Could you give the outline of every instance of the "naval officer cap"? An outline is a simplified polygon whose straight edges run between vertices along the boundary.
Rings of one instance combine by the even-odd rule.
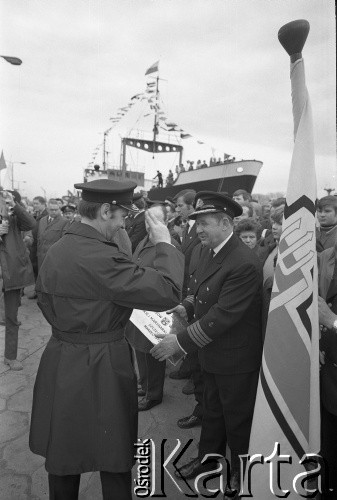
[[[137,184],[131,181],[118,181],[107,179],[100,179],[89,182],[73,185],[77,189],[82,190],[82,199],[85,201],[97,203],[107,203],[118,206],[130,211],[139,211],[133,204],[133,192],[137,185]]]
[[[233,219],[234,218],[242,214],[242,209],[241,205],[236,202],[231,198],[227,195],[223,193],[214,192],[210,191],[202,191],[197,193],[195,199],[195,211],[188,217],[191,219],[196,219],[198,215],[204,214],[219,213],[223,213],[227,215]]]

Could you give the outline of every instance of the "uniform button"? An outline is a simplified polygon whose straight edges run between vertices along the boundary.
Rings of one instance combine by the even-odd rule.
[[[211,322],[207,325],[212,328],[214,326],[214,322]]]
[[[190,274],[190,278],[192,278],[192,276],[194,275]]]
[[[195,280],[194,280],[196,284],[197,282],[196,278]]]
[[[200,299],[199,302],[200,303],[202,304],[202,301]]]
[[[327,327],[323,326],[323,327],[322,331],[325,332],[327,332]]]
[[[209,291],[209,288],[207,286],[206,290]]]
[[[190,288],[187,288],[187,291],[190,291]]]

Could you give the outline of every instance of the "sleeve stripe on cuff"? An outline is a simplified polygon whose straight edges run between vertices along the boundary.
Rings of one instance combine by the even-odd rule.
[[[192,341],[199,347],[204,347],[204,345],[199,339],[196,333],[194,332],[193,325],[191,325],[187,327],[187,331]]]
[[[211,342],[212,340],[203,330],[200,325],[199,321],[198,320],[195,324],[195,326],[199,332],[202,338],[205,343],[205,345]]]
[[[199,320],[188,327],[187,330],[189,334],[192,339],[199,347],[203,347],[205,346],[212,341],[205,333],[202,329],[199,323]]]

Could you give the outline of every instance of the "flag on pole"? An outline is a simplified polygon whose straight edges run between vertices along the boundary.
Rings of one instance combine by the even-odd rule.
[[[159,59],[158,61],[153,64],[153,65],[148,68],[145,74],[145,76],[155,72],[159,71]]]
[[[4,156],[3,151],[2,151],[0,159],[0,171],[6,169],[7,167],[7,166]]]
[[[271,299],[259,382],[250,439],[249,456],[262,456],[265,460],[252,468],[249,475],[247,466],[245,480],[245,489],[249,487],[255,500],[275,499],[275,493],[280,494],[280,484],[283,492],[289,491],[288,500],[300,498],[299,494],[306,491],[297,479],[310,476],[301,460],[308,453],[318,454],[320,449],[319,346],[319,333],[317,295],[317,263],[315,233],[316,178],[314,156],[313,124],[309,97],[305,82],[304,63],[300,54],[309,30],[309,22],[300,21],[307,24],[307,31],[301,48],[289,53],[299,57],[291,59],[291,78],[295,140],[288,184],[285,209]],[[278,454],[290,456],[280,468],[279,483],[272,479],[271,463]],[[281,38],[281,30],[297,21],[280,29],[279,35],[280,41],[287,50]],[[291,38],[296,39],[294,31]]]

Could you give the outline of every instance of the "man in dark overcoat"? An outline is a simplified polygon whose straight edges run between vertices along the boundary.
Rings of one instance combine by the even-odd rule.
[[[114,242],[114,234],[124,226],[126,214],[132,207],[132,194],[136,184],[103,179],[75,185],[76,189],[82,189],[82,199],[79,206],[81,222],[71,224],[65,235],[49,249],[41,268],[36,286],[39,306],[52,328],[52,336],[42,356],[35,384],[30,435],[30,450],[46,458],[45,466],[49,474],[50,496],[52,500],[77,498],[81,472],[100,471],[104,499],[131,500],[131,469],[134,463],[134,444],[137,438],[137,383],[129,347],[124,337],[124,328],[134,308],[162,311],[178,304],[181,299],[183,260],[181,253],[170,243],[170,236],[166,226],[150,215],[147,216],[150,237],[156,248],[152,268],[140,267],[129,259]]]
[[[58,203],[56,199],[50,199],[47,207],[48,211],[48,215],[41,218],[38,225],[37,240],[37,252],[38,270],[39,270],[48,251],[51,246],[63,236],[69,224],[68,220],[62,217],[61,211]]]
[[[126,229],[132,245],[132,252],[134,252],[138,244],[146,237],[145,214],[146,203],[142,193],[136,193],[133,197],[133,202],[138,210],[132,214],[126,227]]]
[[[185,259],[183,291],[183,298],[187,297],[190,277],[189,276],[189,270],[190,262],[193,251],[196,246],[200,245],[200,241],[196,232],[195,221],[191,219],[187,223],[182,235],[182,249]],[[176,214],[186,220],[194,211],[194,203],[196,192],[190,189],[186,189],[177,193],[174,198],[176,206]],[[191,377],[198,363],[198,361],[194,353],[186,356],[178,370],[172,371],[169,376],[174,379],[182,379]],[[190,415],[182,420],[187,423],[186,427],[189,427]]]
[[[186,305],[188,317],[194,317],[194,321],[177,336],[169,335],[151,350],[156,359],[163,360],[182,349],[187,353],[198,351],[200,361],[203,372],[204,388],[203,415],[198,457],[180,468],[181,475],[187,479],[214,468],[214,463],[201,464],[206,454],[219,454],[225,457],[227,443],[231,451],[232,478],[235,489],[239,486],[240,455],[248,453],[249,440],[262,353],[261,322],[261,292],[262,282],[261,265],[255,254],[233,234],[233,218],[241,213],[242,209],[236,202],[222,193],[201,192],[196,195],[196,210],[190,217],[196,219],[196,230],[204,248],[201,264],[195,275],[194,303],[190,302],[190,307]]]
[[[126,338],[135,351],[139,373],[139,381],[140,389],[137,394],[144,397],[138,403],[138,411],[146,411],[161,403],[163,396],[163,392],[165,376],[165,364],[154,359],[150,352],[153,345],[139,330],[133,323],[129,321],[126,327]],[[155,257],[156,251],[156,247],[148,235],[138,244],[133,255],[133,261],[138,265],[142,267],[151,267]],[[157,219],[167,225],[167,215],[165,202],[156,201],[151,203],[148,212],[154,214]],[[180,245],[171,235],[171,243],[180,250]]]

